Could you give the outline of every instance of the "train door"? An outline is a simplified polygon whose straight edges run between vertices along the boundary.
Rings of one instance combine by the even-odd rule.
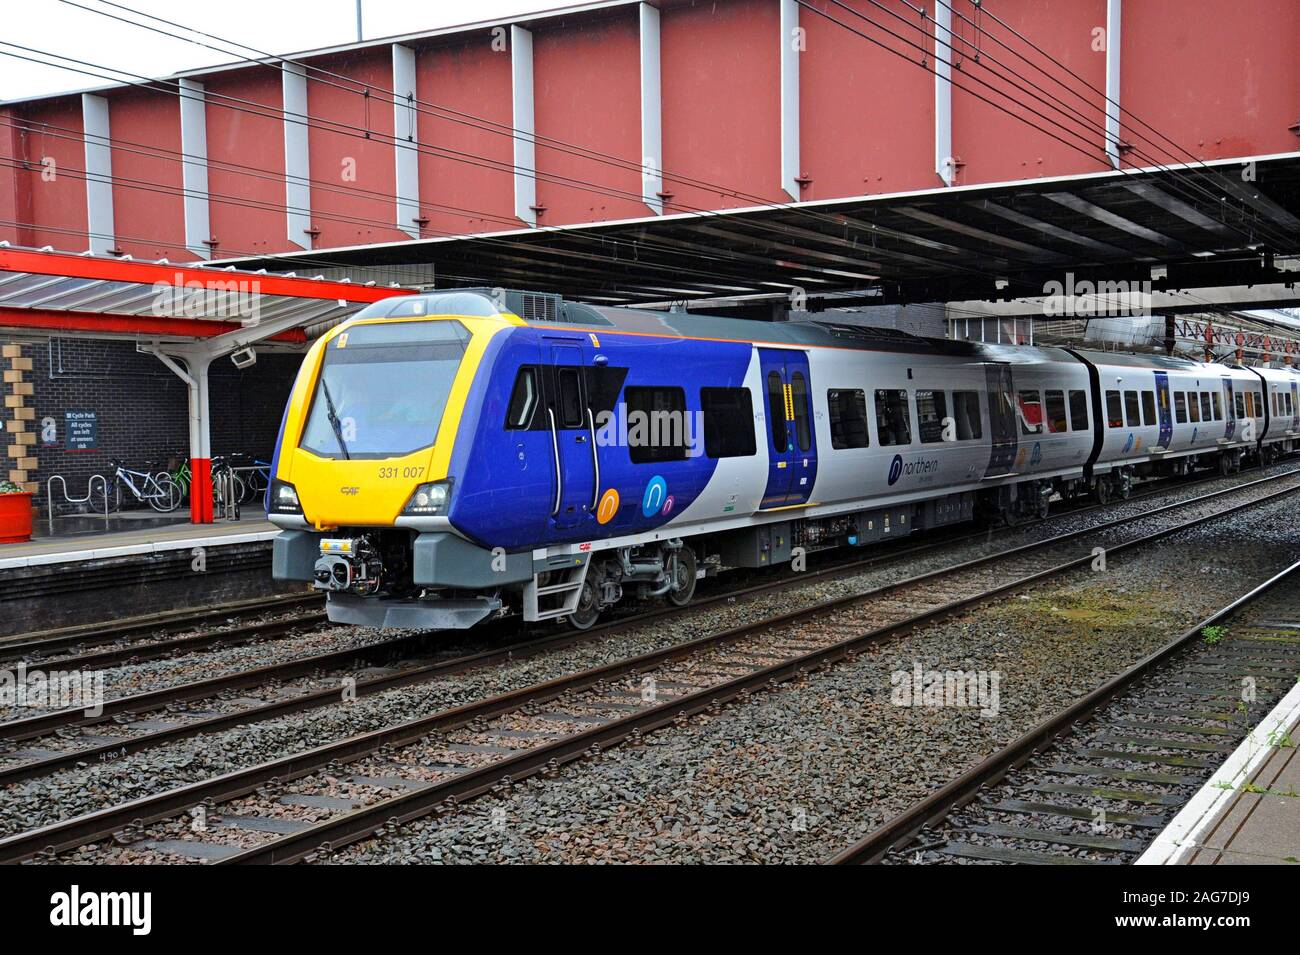
[[[769,474],[761,509],[803,504],[809,500],[816,476],[817,461],[808,356],[805,352],[779,349],[759,349],[761,378],[764,384],[769,447]]]
[[[596,454],[594,427],[589,411],[584,370],[585,356],[581,340],[562,340],[549,339],[550,374],[547,392],[547,425],[551,433],[555,475],[557,480],[551,515],[556,529],[573,529],[584,523],[594,506]]]
[[[991,450],[986,476],[1008,475],[1016,456],[1018,441],[1016,406],[1011,367],[1006,363],[986,363],[986,379],[989,407]]]
[[[1158,447],[1167,449],[1171,443],[1173,425],[1168,374],[1164,372],[1155,372],[1156,391],[1159,420],[1159,432]]]
[[[1225,438],[1231,441],[1234,437],[1237,423],[1237,413],[1235,405],[1235,394],[1232,378],[1224,376],[1222,380],[1224,384],[1226,394],[1225,417]]]

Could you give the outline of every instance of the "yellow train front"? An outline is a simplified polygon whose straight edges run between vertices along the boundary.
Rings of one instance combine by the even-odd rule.
[[[266,502],[269,519],[284,530],[274,541],[273,575],[278,579],[309,581],[329,595],[330,620],[369,626],[436,628],[466,628],[501,609],[501,599],[482,592],[485,585],[524,573],[494,574],[493,554],[450,532],[449,499],[453,487],[452,452],[475,376],[494,337],[523,323],[483,293],[462,292],[428,296],[395,297],[373,304],[317,341],[307,354],[288,401],[277,444]],[[430,587],[440,588],[438,601],[417,600]]]

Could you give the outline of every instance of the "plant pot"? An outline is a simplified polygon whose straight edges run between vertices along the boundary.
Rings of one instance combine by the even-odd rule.
[[[32,531],[32,493],[9,493],[0,495],[0,544],[24,542],[30,540]]]

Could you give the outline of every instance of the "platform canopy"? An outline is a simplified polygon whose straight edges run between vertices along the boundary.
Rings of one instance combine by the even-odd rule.
[[[309,330],[342,321],[366,305],[383,298],[411,292],[405,288],[237,269],[232,266],[135,261],[123,258],[19,248],[0,241],[0,332],[36,331],[63,336],[141,340],[163,343],[204,343],[213,354],[226,353],[263,341],[292,346],[306,343]]]
[[[848,305],[1009,300],[1042,295],[1052,282],[1152,282],[1152,292],[1179,290],[1162,312],[1222,304],[1236,309],[1276,307],[1296,302],[1300,263],[1300,152],[1274,156],[1096,173],[1058,178],[660,216],[559,227],[539,227],[460,237],[432,238],[230,260],[246,267],[282,270],[325,267],[375,270],[421,264],[432,266],[439,286],[489,285],[557,292],[569,298],[616,305],[787,296],[793,288],[805,293],[810,309]]]
[[[212,360],[265,342],[284,347],[302,347],[312,334],[347,318],[368,304],[393,295],[410,294],[410,289],[210,266],[174,265],[166,261],[140,262],[132,259],[19,248],[0,242],[0,332],[135,340],[137,349],[153,354],[188,385],[191,472],[191,518],[196,524],[213,522],[208,371]]]

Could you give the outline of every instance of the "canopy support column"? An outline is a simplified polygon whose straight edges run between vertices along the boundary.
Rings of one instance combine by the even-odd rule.
[[[162,351],[160,346],[141,345],[140,349],[153,354],[186,383],[188,391],[189,421],[189,449],[191,474],[190,493],[190,505],[191,521],[196,524],[214,524],[213,489],[211,463],[211,433],[209,387],[209,368],[213,355],[206,351],[193,348],[174,348],[170,354]],[[182,359],[185,365],[180,364],[176,358]]]

